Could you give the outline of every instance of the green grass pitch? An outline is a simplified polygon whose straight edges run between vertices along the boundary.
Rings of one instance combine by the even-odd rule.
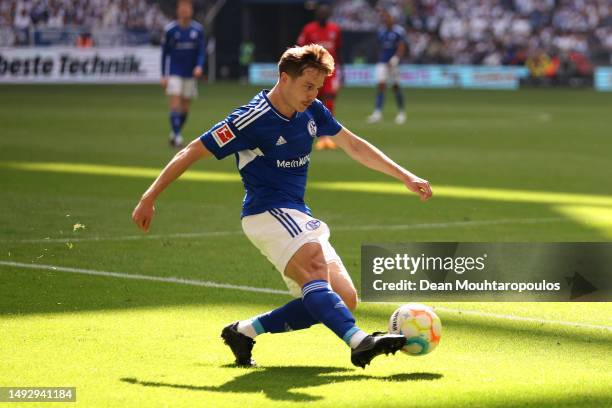
[[[426,357],[391,356],[377,358],[365,371],[351,366],[347,347],[325,328],[258,337],[254,353],[259,369],[236,369],[218,334],[226,323],[271,309],[290,299],[285,295],[169,282],[65,272],[65,268],[198,281],[284,290],[280,276],[240,232],[239,213],[243,193],[240,183],[225,173],[235,173],[233,159],[201,161],[194,168],[205,176],[179,181],[160,197],[150,236],[144,238],[131,223],[129,214],[151,179],[149,169],[160,169],[174,153],[167,147],[167,108],[158,86],[0,86],[0,386],[76,386],[78,402],[52,406],[114,407],[275,406],[430,407],[612,407],[612,307],[610,303],[434,303],[443,322],[442,343]],[[374,103],[372,89],[345,89],[337,102],[340,122],[386,151],[393,159],[431,181],[435,197],[425,205],[414,197],[387,191],[372,192],[323,188],[325,182],[391,182],[385,177],[357,165],[339,151],[313,152],[307,203],[332,229],[332,242],[358,283],[361,242],[444,241],[607,241],[612,238],[611,95],[569,90],[473,91],[407,90],[408,122],[400,128],[392,123],[394,104],[388,94],[385,122],[371,127],[364,122]],[[197,136],[256,92],[256,88],[229,83],[202,87],[183,134],[189,139]],[[365,330],[383,330],[395,304],[361,304],[355,315]],[[22,265],[50,265],[38,270]]]

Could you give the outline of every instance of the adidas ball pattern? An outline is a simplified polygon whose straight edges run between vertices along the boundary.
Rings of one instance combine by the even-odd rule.
[[[402,349],[403,352],[410,355],[421,355],[428,354],[436,348],[440,340],[441,334],[441,321],[431,308],[420,304],[407,304],[398,308],[390,317],[388,332],[394,334],[403,334],[406,338],[406,344]]]

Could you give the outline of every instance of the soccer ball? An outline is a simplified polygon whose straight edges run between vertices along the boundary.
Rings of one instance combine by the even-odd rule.
[[[391,316],[389,323],[389,333],[394,334],[403,334],[406,338],[406,345],[400,350],[407,354],[416,356],[427,354],[434,350],[440,341],[441,333],[441,322],[439,318],[430,307],[424,305],[412,303],[404,305],[398,308]]]

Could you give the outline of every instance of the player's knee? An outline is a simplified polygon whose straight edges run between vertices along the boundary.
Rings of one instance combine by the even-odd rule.
[[[309,280],[328,280],[328,271],[326,261],[322,258],[314,257],[308,261],[304,273],[308,276]]]

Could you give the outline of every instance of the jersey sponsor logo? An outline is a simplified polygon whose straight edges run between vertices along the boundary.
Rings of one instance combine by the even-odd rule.
[[[232,140],[236,138],[236,136],[228,125],[229,124],[224,124],[224,125],[212,131],[212,135],[216,142],[219,147],[223,147]]]
[[[276,143],[276,147],[277,146],[283,145],[287,143],[284,137],[281,135],[278,139]]]
[[[321,224],[321,221],[319,220],[314,219],[309,221],[305,224],[306,229],[313,231],[319,228]]]
[[[296,159],[290,160],[277,160],[277,168],[295,168],[304,166],[308,164],[310,160],[310,154],[303,156]]]
[[[315,121],[312,119],[310,119],[307,125],[308,130],[309,134],[313,137],[315,137],[317,132],[317,127]]]

